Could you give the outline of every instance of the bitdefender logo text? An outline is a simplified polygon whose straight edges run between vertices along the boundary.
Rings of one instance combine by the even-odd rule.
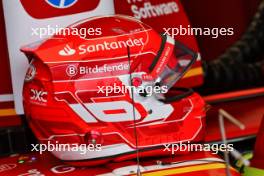
[[[122,71],[129,70],[129,64],[127,63],[118,63],[120,64],[112,65],[105,64],[101,66],[95,65],[94,67],[82,66],[78,67],[74,65],[69,65],[66,70],[67,75],[73,77],[71,76],[82,75],[86,75],[102,73],[113,72],[117,72]]]

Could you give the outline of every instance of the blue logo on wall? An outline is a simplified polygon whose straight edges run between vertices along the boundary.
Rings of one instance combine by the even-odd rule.
[[[75,4],[78,0],[46,0],[47,3],[52,6],[56,8],[67,8]]]

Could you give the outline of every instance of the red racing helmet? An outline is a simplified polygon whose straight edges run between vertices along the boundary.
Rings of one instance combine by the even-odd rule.
[[[39,141],[44,144],[56,146],[55,150],[51,151],[58,159],[77,165],[92,165],[106,162],[110,160],[119,161],[136,157],[136,151],[142,156],[164,155],[169,153],[164,151],[164,145],[182,142],[190,142],[202,140],[204,131],[204,119],[205,115],[203,99],[197,94],[188,89],[174,87],[175,84],[193,64],[197,58],[197,54],[169,36],[160,35],[149,26],[131,17],[118,15],[90,18],[76,23],[62,30],[50,38],[43,41],[21,48],[29,59],[30,65],[26,75],[23,92],[23,98],[25,113],[31,128]],[[59,147],[63,144],[64,148]]]

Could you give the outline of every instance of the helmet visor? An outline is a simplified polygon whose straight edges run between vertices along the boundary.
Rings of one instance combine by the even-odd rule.
[[[150,67],[150,71],[151,71],[150,75],[149,75],[144,78],[150,78],[155,81],[155,83],[159,84],[161,86],[167,86],[167,89],[169,89],[174,86],[174,85],[179,79],[183,77],[183,76],[192,65],[193,65],[197,58],[197,53],[196,53],[179,42],[172,39],[171,37],[167,36],[162,36],[164,37],[164,41],[159,52]]]

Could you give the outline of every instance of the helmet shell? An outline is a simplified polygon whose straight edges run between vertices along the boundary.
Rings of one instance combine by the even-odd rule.
[[[125,87],[131,86],[132,78],[138,85],[142,84],[140,78],[144,75],[149,73],[149,68],[159,53],[163,41],[161,36],[150,27],[131,17],[115,15],[91,18],[76,23],[68,27],[69,30],[94,29],[100,28],[100,35],[85,36],[69,34],[71,35],[58,34],[39,43],[23,47],[22,50],[30,60],[30,65],[25,80],[23,92],[24,109],[29,123],[39,141],[48,145],[63,144],[78,144],[78,151],[65,151],[57,150],[51,151],[55,156],[62,160],[78,165],[93,165],[111,160],[117,161],[136,157],[135,153],[137,149],[143,150],[142,156],[164,155],[169,153],[163,151],[164,144],[170,144],[203,139],[204,125],[204,101],[198,94],[193,93],[179,100],[167,103],[159,100],[154,96],[142,96]],[[85,145],[90,148],[84,152],[79,146]],[[116,88],[108,92],[108,87]],[[179,92],[170,92],[174,95]]]

